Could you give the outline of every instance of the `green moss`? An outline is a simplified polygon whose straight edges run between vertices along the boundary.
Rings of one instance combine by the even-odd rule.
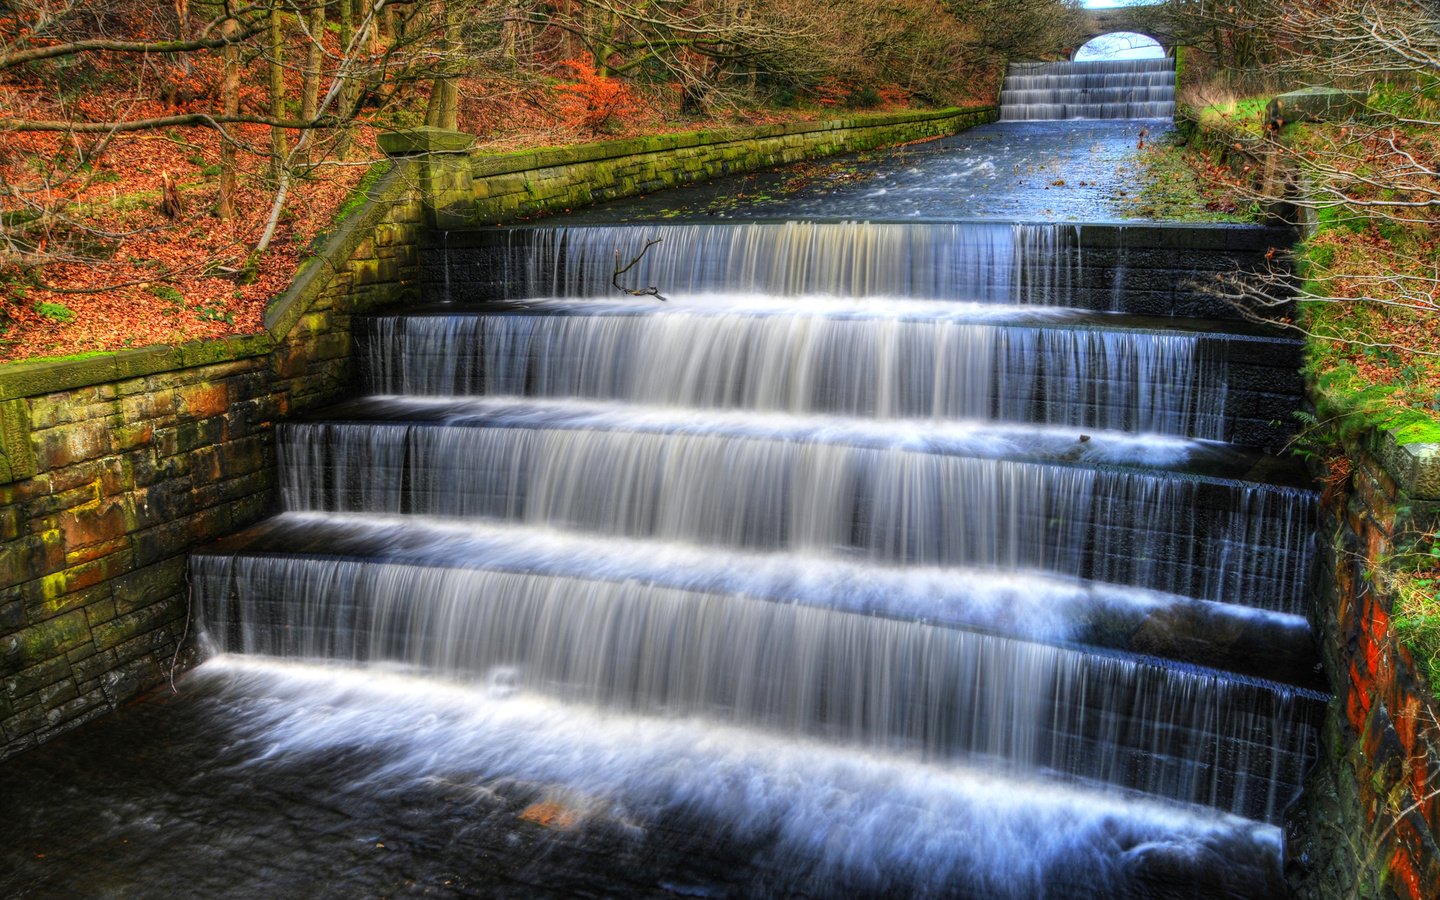
[[[1425,414],[1412,410],[1406,410],[1395,417],[1386,427],[1394,436],[1397,443],[1403,445],[1440,443],[1440,424]]]
[[[108,356],[112,351],[86,351],[77,353],[52,356],[31,357],[15,362],[33,363],[31,362],[48,363],[87,360]]]
[[[380,179],[389,169],[389,161],[379,161],[370,167],[355,188],[337,210],[330,230],[363,207],[368,200],[373,189]],[[318,236],[312,242],[312,246],[318,246],[324,241]]]
[[[43,317],[62,324],[67,324],[75,320],[76,314],[72,309],[62,303],[50,302],[35,302],[34,311]]]
[[[1393,565],[1396,571],[1388,584],[1395,596],[1394,616],[1391,626],[1394,637],[1409,650],[1428,681],[1433,693],[1440,699],[1440,544],[1435,543],[1435,535],[1430,535],[1410,552],[1396,559]]]

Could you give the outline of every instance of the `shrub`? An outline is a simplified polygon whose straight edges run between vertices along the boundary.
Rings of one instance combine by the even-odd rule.
[[[576,80],[556,86],[558,97],[557,109],[563,120],[568,124],[583,128],[593,135],[613,130],[624,118],[637,115],[643,111],[643,105],[630,87],[621,81],[600,74],[583,60],[563,60],[562,65],[571,70]]]

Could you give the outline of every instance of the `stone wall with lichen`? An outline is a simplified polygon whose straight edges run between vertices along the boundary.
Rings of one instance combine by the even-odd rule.
[[[727,130],[662,135],[571,147],[477,157],[471,162],[475,202],[473,224],[496,224],[519,216],[558,212],[592,203],[652,192],[735,172],[745,172],[843,152],[851,152],[949,134],[995,120],[999,112],[992,107],[924,112],[908,112]]]
[[[1332,462],[1332,484],[1326,494],[1324,532],[1327,545],[1315,618],[1324,664],[1336,695],[1321,738],[1320,756],[1292,825],[1291,855],[1298,894],[1304,898],[1434,900],[1440,893],[1440,702],[1407,647],[1393,634],[1394,597],[1386,572],[1414,535],[1440,527],[1440,444],[1401,444],[1393,433],[1380,431],[1353,443],[1344,457]]]
[[[349,313],[402,299],[414,280],[423,205],[396,168],[374,188],[378,201],[340,225],[326,254],[316,257],[270,312],[269,330],[256,335],[97,355],[77,360],[20,362],[0,367],[0,542],[0,759],[105,712],[168,677],[191,623],[187,622],[186,556],[190,548],[260,519],[274,507],[275,477],[271,428],[282,417],[339,399],[352,383]]]
[[[185,559],[192,548],[260,519],[277,506],[272,425],[284,417],[341,399],[353,384],[350,315],[414,297],[422,232],[472,221],[492,222],[783,162],[948,133],[993,117],[993,109],[897,114],[660,137],[495,156],[470,156],[466,135],[421,133],[399,143],[384,175],[367,181],[288,289],[270,305],[262,334],[102,354],[80,359],[11,363],[0,367],[0,760],[95,717],[165,680],[192,655]]]

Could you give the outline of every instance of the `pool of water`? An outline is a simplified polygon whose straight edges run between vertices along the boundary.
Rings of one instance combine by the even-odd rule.
[[[222,656],[129,708],[8,762],[0,771],[0,894],[9,897],[714,897],[968,896],[973,897],[1280,897],[1279,829],[1223,814],[1030,776],[1004,777],[975,760],[950,766],[684,719],[645,719],[601,712],[515,692],[501,670],[464,684],[397,670],[365,670]]]

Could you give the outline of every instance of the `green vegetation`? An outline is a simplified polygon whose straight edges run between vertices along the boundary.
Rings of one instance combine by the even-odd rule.
[[[46,302],[37,302],[34,306],[35,312],[46,319],[61,323],[68,323],[74,321],[76,314],[72,309],[62,303]]]
[[[1119,199],[1126,216],[1174,221],[1247,223],[1258,221],[1259,206],[1238,192],[1224,179],[1215,178],[1211,173],[1221,165],[1219,152],[1199,146],[1192,146],[1182,135],[1172,135],[1149,145],[1142,151],[1136,163],[1136,179],[1140,189]]]
[[[1148,213],[1176,214],[1186,205],[1206,205],[1205,196],[1234,198],[1237,212],[1252,212],[1277,190],[1266,176],[1297,171],[1309,189],[1297,204],[1314,225],[1296,254],[1300,301],[1293,318],[1280,318],[1274,300],[1285,297],[1292,285],[1278,276],[1257,290],[1255,314],[1299,329],[1306,337],[1306,373],[1315,403],[1314,414],[1301,414],[1302,431],[1291,450],[1328,468],[1332,491],[1348,479],[1357,443],[1385,431],[1400,445],[1440,444],[1440,205],[1433,202],[1440,185],[1440,78],[1426,75],[1395,83],[1372,79],[1366,113],[1349,121],[1290,123],[1278,134],[1267,131],[1265,108],[1276,90],[1240,97],[1212,87],[1191,88],[1190,99],[1205,98],[1181,114],[1182,143],[1155,148],[1145,158],[1146,187],[1138,204]],[[1440,545],[1433,531],[1413,540],[1376,567],[1375,578],[1393,599],[1392,634],[1409,651],[1440,697]],[[1432,529],[1435,524],[1419,521],[1413,527]]]
[[[1396,596],[1392,628],[1394,634],[1414,655],[1436,693],[1440,696],[1440,544],[1434,534],[1427,536],[1419,547],[1396,561],[1399,572],[1390,580]]]

